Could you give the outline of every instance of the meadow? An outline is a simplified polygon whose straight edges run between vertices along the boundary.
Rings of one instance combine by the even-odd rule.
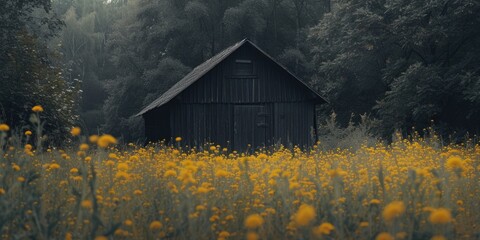
[[[34,108],[33,127],[15,135],[7,124],[0,124],[0,233],[2,239],[216,239],[366,239],[388,240],[393,239],[479,239],[480,207],[480,145],[467,141],[462,144],[443,145],[436,137],[422,138],[418,136],[407,138],[399,137],[390,144],[378,143],[371,146],[366,144],[357,149],[323,149],[321,142],[310,150],[292,149],[279,146],[274,150],[259,150],[250,154],[238,153],[213,144],[198,149],[182,148],[182,138],[178,136],[173,144],[156,143],[145,147],[132,144],[121,145],[110,135],[84,136],[79,127],[71,128],[72,145],[64,149],[42,146],[42,124],[39,117],[44,109]]]

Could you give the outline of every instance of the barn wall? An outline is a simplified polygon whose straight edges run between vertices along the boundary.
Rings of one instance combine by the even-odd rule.
[[[171,137],[181,136],[184,140],[182,141],[184,145],[197,146],[207,142],[212,142],[231,149],[240,150],[244,150],[247,148],[246,144],[252,144],[256,146],[269,146],[276,143],[280,143],[286,146],[296,145],[301,146],[311,146],[315,141],[315,136],[311,134],[315,127],[314,118],[314,104],[307,102],[279,103],[249,104],[200,104],[178,103],[172,104],[170,115]],[[262,111],[265,115],[265,137],[263,142],[254,137],[259,129],[254,126],[246,130],[237,128],[250,119],[235,115],[235,106],[260,106],[264,107]]]
[[[275,120],[274,130],[275,142],[288,146],[293,143],[295,145],[302,146],[312,146],[316,141],[314,107],[316,106],[312,103],[306,102],[300,102],[298,103],[274,103],[274,122]]]
[[[161,140],[170,140],[171,137],[170,110],[167,106],[163,108],[155,109],[143,115],[145,122],[145,136],[148,142],[153,142]]]
[[[230,142],[233,137],[233,105],[229,104],[185,104],[175,103],[171,109],[170,124],[171,124],[172,136],[180,136],[184,139],[183,144],[194,145],[200,145],[206,142],[213,142],[226,147],[230,147]]]

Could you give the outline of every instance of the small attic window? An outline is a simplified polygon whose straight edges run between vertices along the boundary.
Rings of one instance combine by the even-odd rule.
[[[235,59],[234,75],[241,76],[243,76],[254,75],[254,71],[252,62],[251,60],[241,59],[237,59],[236,61]]]

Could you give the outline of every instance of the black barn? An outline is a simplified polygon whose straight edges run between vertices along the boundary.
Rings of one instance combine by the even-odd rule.
[[[231,149],[240,150],[245,150],[249,144],[255,147],[272,145],[278,143],[286,145],[311,146],[316,140],[316,134],[315,105],[325,103],[324,99],[314,90],[250,41],[246,39],[235,44],[198,66],[157,99],[136,115],[144,117],[147,141],[169,140],[178,136],[183,138],[182,143],[192,146],[197,146],[207,142],[212,142]]]

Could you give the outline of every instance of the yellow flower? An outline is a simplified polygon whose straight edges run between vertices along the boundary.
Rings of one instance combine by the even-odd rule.
[[[296,189],[301,187],[300,183],[296,182],[290,182],[289,185],[289,189],[292,190]]]
[[[79,136],[81,133],[81,129],[78,127],[73,127],[70,132],[72,136]]]
[[[226,238],[230,236],[230,233],[227,231],[221,231],[219,234],[219,238]]]
[[[439,208],[432,211],[429,217],[429,221],[433,224],[444,224],[448,223],[452,221],[452,217],[450,211],[450,210],[443,208]]]
[[[138,196],[142,194],[143,192],[142,191],[137,189],[137,190],[134,191],[134,195],[137,195]]]
[[[228,177],[229,173],[227,171],[223,170],[219,169],[221,170],[217,170],[215,173],[215,176],[218,177]]]
[[[10,127],[6,124],[0,124],[0,131],[1,131],[5,132],[10,130]]]
[[[102,148],[106,148],[110,145],[112,144],[116,144],[117,142],[117,140],[112,136],[108,134],[104,134],[106,135],[103,135],[98,138],[97,145]]]
[[[248,232],[246,236],[246,240],[256,240],[260,239],[259,235],[257,233],[253,232]]]
[[[78,173],[79,170],[76,168],[71,168],[70,171],[70,173],[74,174]]]
[[[120,179],[129,179],[130,177],[131,176],[127,173],[123,171],[120,171],[115,174],[115,178]]]
[[[197,193],[201,194],[204,193],[208,193],[210,190],[208,188],[204,187],[200,187],[197,189]]]
[[[273,208],[268,208],[264,210],[266,211],[265,212],[272,214],[276,214],[276,210]]]
[[[456,156],[453,156],[448,158],[446,164],[447,168],[454,170],[457,169],[463,169],[464,167],[464,163],[462,159],[460,157]]]
[[[93,205],[92,201],[88,200],[83,200],[81,203],[81,207],[85,208],[86,209],[90,209],[94,206]]]
[[[423,177],[427,177],[429,175],[429,171],[428,168],[423,168],[421,169],[417,169],[415,170],[417,175]]]
[[[319,226],[313,229],[313,232],[315,236],[320,237],[323,235],[328,235],[332,232],[331,231],[335,230],[335,228],[332,224],[327,222],[328,223],[323,223]]]
[[[447,240],[447,238],[442,235],[437,235],[433,236],[430,240]]]
[[[133,221],[132,221],[128,219],[124,221],[124,225],[127,226],[132,226],[133,225]]]
[[[98,140],[99,136],[97,135],[93,135],[89,136],[89,141],[92,143],[96,143]]]
[[[82,181],[83,177],[82,179],[82,176],[76,176],[72,178],[73,180],[77,182]]]
[[[333,170],[329,170],[329,172],[328,172],[330,176],[330,177],[334,178],[338,176],[341,176],[339,177],[347,175],[347,172],[340,169],[331,169]]]
[[[79,146],[79,150],[84,151],[88,150],[89,149],[89,145],[85,143],[84,143]]]
[[[96,236],[94,240],[107,240],[109,239],[105,236],[97,236],[97,238]]]
[[[369,222],[367,222],[363,221],[365,222],[360,222],[359,226],[362,227],[368,227],[369,226]]]
[[[294,220],[297,226],[304,226],[308,225],[311,221],[315,219],[316,215],[316,211],[315,211],[314,207],[306,204],[302,204],[297,212],[294,217]]]
[[[71,233],[67,232],[65,235],[65,240],[72,240],[73,238]]]
[[[23,177],[21,176],[17,178],[17,181],[20,182],[24,182],[27,180]]]
[[[24,147],[25,150],[27,151],[31,151],[33,147],[32,145],[28,144],[27,143]]]
[[[0,188],[0,196],[5,194],[7,192],[2,188]]]
[[[27,132],[26,130],[24,134],[27,136],[31,136],[32,134],[33,133],[29,130],[27,130]]]
[[[151,222],[149,226],[150,230],[157,230],[162,228],[163,226],[163,224],[159,221],[154,221],[152,222]]]
[[[124,232],[123,230],[119,228],[120,229],[116,229],[114,232],[114,235],[117,236],[121,236],[125,233]]]
[[[387,221],[390,221],[401,216],[405,211],[406,209],[404,203],[400,201],[394,201],[386,206],[383,211],[382,214],[383,218]]]
[[[216,147],[212,145],[211,147],[210,145],[210,150],[213,151],[217,150],[216,149]]]
[[[379,240],[395,240],[393,236],[388,233],[384,232],[383,232],[379,234],[378,234],[376,238],[374,239]]]
[[[370,204],[375,205],[377,205],[381,203],[381,201],[377,199],[372,199],[370,202]]]
[[[164,173],[164,177],[173,177],[177,176],[177,175],[176,171],[172,170],[168,170]]]
[[[42,106],[41,105],[37,105],[33,107],[32,106],[32,111],[35,112],[39,113],[37,112],[43,112],[44,110]]]
[[[264,219],[258,214],[251,214],[253,215],[249,215],[245,220],[244,224],[246,228],[251,229],[255,229],[263,225],[264,221]]]
[[[197,205],[195,208],[196,211],[200,211],[208,209],[203,205]]]
[[[178,142],[182,141],[182,138],[181,137],[177,137],[176,136],[175,141]]]
[[[117,165],[117,169],[120,171],[127,171],[129,168],[127,164],[125,163],[120,163]]]
[[[268,159],[268,156],[266,154],[262,153],[258,155],[258,158],[262,160]]]
[[[214,222],[220,219],[221,218],[217,215],[214,215],[210,217],[209,220],[210,222]]]
[[[53,170],[55,169],[59,169],[60,167],[60,165],[56,163],[51,163],[53,164],[50,164],[49,168]]]
[[[22,168],[18,165],[14,163],[12,166],[12,169],[15,171],[20,171],[21,169]]]

